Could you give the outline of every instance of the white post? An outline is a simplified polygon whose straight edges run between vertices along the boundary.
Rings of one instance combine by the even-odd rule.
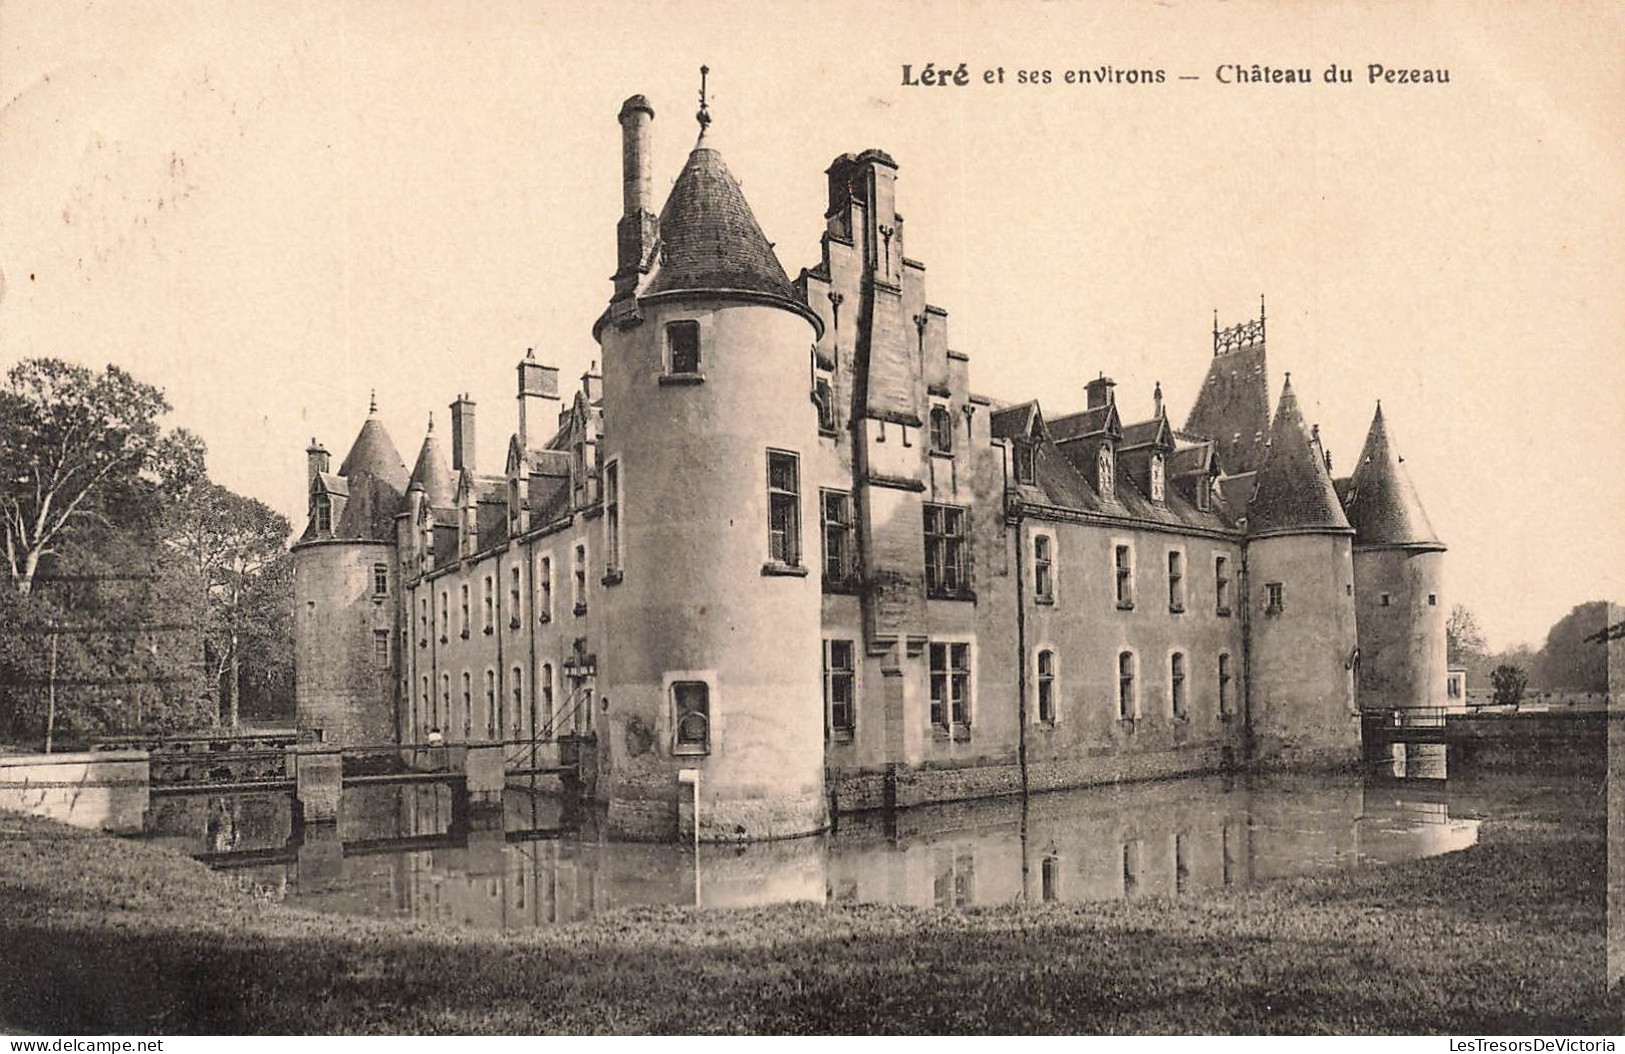
[[[694,892],[695,904],[697,908],[702,906],[701,872],[700,863],[700,773],[698,769],[680,769],[678,775],[680,788],[685,785],[691,788],[692,845],[694,860]]]

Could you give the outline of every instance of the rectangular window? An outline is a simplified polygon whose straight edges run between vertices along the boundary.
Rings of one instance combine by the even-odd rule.
[[[1215,572],[1215,604],[1216,614],[1220,616],[1228,616],[1230,612],[1230,583],[1228,557],[1224,556],[1216,556],[1214,564]]]
[[[465,670],[461,676],[463,725],[463,734],[465,739],[470,738],[472,734],[473,720],[473,708],[472,682],[470,673]],[[448,707],[448,721],[450,716]]]
[[[1183,554],[1179,549],[1168,552],[1168,599],[1170,613],[1182,613],[1185,609],[1185,596]]]
[[[1278,582],[1266,583],[1266,614],[1277,614],[1284,610],[1284,585]]]
[[[583,543],[579,543],[574,546],[573,609],[575,616],[585,615],[587,609],[587,546]]]
[[[1036,446],[1029,442],[1017,441],[1014,450],[1017,482],[1023,484],[1034,484],[1036,479]]]
[[[373,647],[374,667],[386,671],[390,666],[389,630],[375,630],[373,634],[374,649]]]
[[[1218,688],[1220,712],[1227,715],[1234,713],[1233,700],[1231,664],[1231,656],[1226,653],[1221,653],[1218,658]]]
[[[931,643],[930,648],[931,720],[933,725],[946,731],[969,727],[970,664],[968,643]]]
[[[854,527],[851,511],[851,497],[846,491],[822,490],[821,505],[824,568],[823,573],[826,584],[844,584],[849,582],[853,573],[853,541]]]
[[[1428,602],[1429,606],[1437,606],[1437,594],[1428,594]]]
[[[427,645],[429,634],[429,598],[426,596],[420,600],[420,644]]]
[[[514,666],[511,672],[511,698],[510,723],[513,739],[520,739],[523,735],[524,694],[523,687],[524,683],[522,666]]]
[[[769,562],[792,567],[800,566],[799,483],[798,456],[787,452],[769,451],[767,457],[768,472],[769,528]]]
[[[1034,539],[1034,579],[1035,597],[1040,601],[1054,601],[1054,589],[1052,559],[1052,539],[1046,535],[1036,535]]]
[[[495,739],[497,726],[497,694],[495,672],[487,668],[485,672],[485,713],[486,733],[487,739]]]
[[[440,594],[439,615],[440,637],[442,643],[446,642],[449,629],[449,618],[448,593],[443,589]]]
[[[545,555],[538,558],[536,576],[536,588],[537,592],[536,611],[540,622],[551,622],[553,607],[553,597],[552,566],[550,555]]]
[[[666,327],[670,372],[676,374],[694,374],[700,371],[700,327],[697,321],[686,320],[668,323]]]
[[[1380,596],[1380,606],[1386,607],[1391,606],[1391,595],[1388,593],[1382,593]]]
[[[1036,664],[1037,682],[1038,715],[1041,722],[1052,724],[1056,721],[1054,651],[1047,649],[1038,651]]]
[[[510,579],[509,600],[510,604],[509,621],[510,628],[517,629],[521,623],[522,575],[521,567],[516,563],[510,567]]]
[[[373,564],[373,595],[377,597],[387,596],[388,592],[388,565],[383,563]]]
[[[1135,686],[1135,661],[1133,652],[1120,652],[1118,659],[1119,703],[1119,718],[1125,720],[1131,719],[1137,716],[1137,704]]]
[[[1170,697],[1172,713],[1176,719],[1184,720],[1188,718],[1186,699],[1186,680],[1185,657],[1183,653],[1175,652],[1170,656]]]
[[[958,598],[969,595],[970,585],[967,571],[966,524],[966,510],[954,506],[926,504],[924,508],[924,528],[926,551],[926,582],[928,595],[940,598]]]
[[[710,745],[709,728],[709,699],[708,684],[697,681],[681,681],[672,683],[671,689],[674,712],[674,754],[708,754]]]
[[[604,557],[606,577],[614,579],[620,576],[622,568],[621,537],[621,503],[619,461],[610,461],[605,468],[605,548]]]
[[[465,582],[460,584],[460,634],[462,638],[466,639],[470,636],[471,622],[470,585]]]
[[[485,575],[483,581],[482,601],[483,621],[483,630],[488,634],[494,631],[494,619],[495,605],[493,576]]]
[[[539,674],[538,693],[540,700],[540,712],[538,716],[538,730],[536,734],[539,738],[550,740],[554,737],[554,696],[553,671],[551,663],[543,663]]]
[[[1131,546],[1124,544],[1115,545],[1114,555],[1115,587],[1116,604],[1119,609],[1130,610],[1134,605],[1133,574],[1133,555]]]
[[[442,709],[445,721],[449,726],[451,719],[451,700],[450,675],[443,673],[441,677],[441,696],[440,705],[436,712],[435,719],[436,725],[438,728]]]
[[[845,640],[826,640],[824,644],[824,690],[828,728],[832,737],[850,738],[855,730],[855,679],[853,642]]]

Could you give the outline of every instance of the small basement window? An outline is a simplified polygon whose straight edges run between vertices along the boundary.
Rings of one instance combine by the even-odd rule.
[[[679,681],[672,684],[671,688],[674,711],[674,724],[675,732],[673,753],[678,754],[709,754],[710,743],[709,732],[709,687],[704,681]]]

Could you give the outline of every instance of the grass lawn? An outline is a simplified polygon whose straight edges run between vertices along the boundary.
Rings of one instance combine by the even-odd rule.
[[[1560,821],[1531,816],[1484,822],[1480,846],[1443,857],[1177,899],[945,912],[878,906],[790,906],[737,911],[635,910],[565,926],[511,935],[320,915],[252,898],[200,865],[165,849],[68,829],[47,821],[0,812],[0,1022],[43,1033],[634,1032],[1083,1032],[1614,1033],[1620,1028],[1625,986],[1604,995],[1605,835],[1601,804],[1594,815]]]

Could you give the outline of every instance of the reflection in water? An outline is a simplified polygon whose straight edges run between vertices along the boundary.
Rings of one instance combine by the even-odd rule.
[[[1318,871],[1408,859],[1465,848],[1477,841],[1478,820],[1453,817],[1445,783],[1350,778],[1198,778],[1057,792],[1029,798],[916,807],[894,815],[841,816],[839,830],[826,836],[743,846],[688,846],[611,842],[599,836],[594,816],[585,816],[580,830],[563,834],[560,804],[550,797],[510,788],[503,815],[460,823],[449,788],[431,785],[347,788],[338,825],[295,828],[289,796],[272,794],[164,798],[153,802],[147,837],[183,848],[237,874],[246,885],[297,906],[338,913],[407,917],[459,926],[513,929],[582,919],[600,911],[637,905],[742,906],[795,901],[892,903],[949,909],[1014,902],[1070,902],[1191,893]]]

